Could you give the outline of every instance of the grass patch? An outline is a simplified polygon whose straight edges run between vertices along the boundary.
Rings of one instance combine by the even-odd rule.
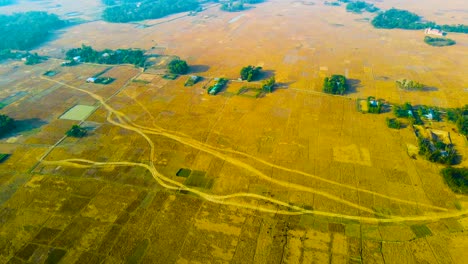
[[[427,236],[431,236],[432,234],[431,230],[425,225],[413,225],[409,227],[411,228],[411,229],[417,237],[418,238],[426,237]]]
[[[187,178],[190,176],[191,172],[191,170],[186,168],[181,168],[181,170],[180,168],[176,174],[176,176]]]
[[[400,129],[402,126],[401,122],[398,119],[394,118],[386,118],[386,121],[387,127],[394,129]]]
[[[440,38],[427,36],[424,38],[424,42],[429,45],[437,47],[450,46],[454,45],[457,43],[453,40],[448,38]]]
[[[206,177],[206,172],[202,171],[197,171],[195,169],[185,181],[184,183],[189,186],[198,187],[208,189],[212,188],[213,180]]]
[[[58,74],[58,72],[54,71],[46,71],[43,75],[48,77],[52,77]]]
[[[174,80],[178,78],[179,75],[177,74],[164,74],[162,78],[170,80]]]
[[[145,84],[149,84],[150,82],[149,81],[137,79],[138,80],[132,80],[132,82],[136,83]]]
[[[455,193],[468,194],[468,168],[458,168],[448,167],[441,170],[441,173],[444,179],[447,184]]]
[[[237,93],[238,96],[243,96],[253,98],[259,98],[263,92],[264,91],[260,88],[252,87],[247,87],[245,86],[240,89],[239,90]]]

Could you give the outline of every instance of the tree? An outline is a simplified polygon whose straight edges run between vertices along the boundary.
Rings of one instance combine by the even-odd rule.
[[[7,133],[11,131],[14,127],[14,119],[13,119],[6,115],[0,115],[0,136],[2,136]]]
[[[70,137],[74,137],[79,138],[86,136],[87,132],[87,130],[85,128],[81,127],[78,125],[73,125],[71,129],[66,132],[66,135]]]
[[[276,77],[272,76],[271,77],[267,79],[262,82],[262,90],[266,92],[270,93],[272,92],[274,87],[276,83],[275,78]]]
[[[168,66],[169,71],[174,74],[185,74],[189,71],[189,67],[186,61],[178,59],[175,59],[170,62]]]
[[[408,90],[423,90],[425,86],[424,84],[411,80],[403,79],[401,80],[397,80],[396,83],[397,87],[401,89]]]
[[[338,94],[343,95],[348,89],[347,81],[346,80],[345,76],[341,75],[332,75],[331,77],[327,77],[324,79],[323,90],[325,93],[334,94]]]
[[[261,71],[262,67],[256,67],[249,65],[250,66],[246,66],[241,69],[240,74],[242,80],[246,80],[249,82],[255,79]]]

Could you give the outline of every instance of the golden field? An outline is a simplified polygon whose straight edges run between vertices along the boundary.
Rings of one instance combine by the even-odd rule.
[[[38,48],[38,52],[60,57],[62,50],[86,44],[98,49],[138,47],[178,56],[188,61],[194,73],[205,78],[193,87],[183,87],[187,76],[181,76],[174,81],[163,79],[161,75],[126,66],[82,64],[74,67],[60,67],[61,59],[51,59],[37,66],[25,66],[18,62],[5,62],[0,65],[2,99],[21,90],[28,94],[1,111],[18,120],[34,120],[35,127],[1,140],[0,150],[12,154],[0,167],[0,262],[23,263],[380,263],[463,263],[468,251],[468,198],[451,192],[439,174],[441,166],[407,154],[418,142],[411,129],[390,130],[384,122],[392,113],[376,115],[358,113],[355,99],[375,96],[397,104],[407,102],[445,107],[460,107],[468,102],[467,55],[467,35],[449,34],[458,45],[442,48],[427,46],[420,31],[378,30],[361,19],[367,16],[347,13],[343,7],[326,6],[320,1],[290,1],[272,0],[241,13],[224,13],[213,7],[194,16],[175,15],[164,19],[140,22],[150,27],[136,28],[136,24],[112,24],[96,21],[65,29],[58,38]],[[224,91],[215,96],[208,95],[206,89],[218,77],[237,79],[240,68],[249,64],[261,66],[281,84],[274,92],[259,98],[236,95],[244,84],[231,80]],[[376,2],[379,7],[397,6],[445,23],[467,23],[463,13],[452,11],[464,3],[454,0],[442,4],[431,0],[419,11],[420,4],[404,1]],[[82,124],[90,129],[89,136],[79,139],[64,137],[64,132],[79,121],[58,119],[62,114],[76,105],[93,106],[97,108]],[[345,75],[353,82],[353,91],[343,97],[321,94],[323,77],[336,73]],[[428,91],[410,92],[399,90],[394,82],[402,77],[422,82],[433,88]],[[451,138],[462,157],[460,166],[468,166],[467,139],[452,131]],[[85,79],[106,69],[105,75],[117,79],[109,85],[88,84]],[[451,131],[456,126],[445,122],[427,124],[436,129]],[[176,176],[182,167],[193,172],[187,177]],[[58,71],[57,75],[48,78],[41,75],[47,70]]]

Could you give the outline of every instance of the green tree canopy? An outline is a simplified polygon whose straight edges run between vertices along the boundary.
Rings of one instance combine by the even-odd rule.
[[[259,74],[262,68],[263,67],[256,67],[249,65],[250,66],[243,67],[240,72],[240,75],[242,80],[246,80],[249,82],[255,79]]]
[[[78,125],[73,125],[71,129],[66,132],[66,135],[70,137],[75,137],[79,138],[83,137],[87,135],[87,130],[85,128],[81,127]]]
[[[0,42],[0,50],[5,49],[27,50],[45,41],[52,31],[65,26],[68,23],[59,19],[57,15],[44,12],[28,12],[26,13],[17,13],[10,15],[0,15],[0,35],[2,39]]]
[[[13,119],[6,115],[0,115],[0,136],[2,136],[11,131],[14,127],[14,119]]]
[[[323,90],[325,93],[334,94],[338,94],[343,95],[348,89],[348,85],[345,76],[341,75],[332,75],[331,77],[327,77],[324,79]]]
[[[175,59],[170,62],[168,66],[169,71],[174,74],[185,74],[189,71],[189,67],[186,61],[178,59]]]

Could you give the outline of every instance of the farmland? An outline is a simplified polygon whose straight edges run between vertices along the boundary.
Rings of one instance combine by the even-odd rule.
[[[400,30],[382,31],[355,20],[361,16],[325,5],[321,2],[267,1],[230,23],[238,15],[211,8],[195,16],[142,21],[149,26],[136,29],[134,24],[116,25],[98,21],[67,28],[60,37],[34,50],[53,57],[39,65],[29,66],[16,61],[8,61],[0,64],[0,99],[10,98],[1,111],[26,125],[0,140],[0,152],[9,155],[0,165],[0,262],[69,263],[227,263],[355,263],[366,262],[405,263],[462,263],[467,251],[468,197],[452,192],[439,172],[444,166],[410,154],[419,142],[406,119],[401,130],[388,129],[385,119],[394,117],[392,113],[366,114],[357,111],[357,99],[374,96],[394,104],[430,105],[440,107],[462,107],[468,100],[466,72],[467,35],[450,34],[458,45],[436,50],[420,41],[422,35]],[[61,49],[77,48],[82,42],[98,49],[139,48],[185,59],[192,67],[188,73],[203,77],[191,86],[185,86],[188,75],[166,80],[156,69],[143,70],[129,65],[101,65],[86,63],[62,68]],[[247,83],[237,80],[241,67],[254,64],[275,77],[278,84],[273,93],[257,96],[239,93],[243,87],[260,87],[260,82]],[[424,123],[432,130],[447,131],[461,158],[457,166],[468,167],[467,138],[457,132],[456,125],[444,120]],[[351,83],[350,89],[343,97],[321,93],[324,78],[333,74],[343,74]],[[394,82],[404,78],[422,82],[433,89],[410,91],[399,89]],[[80,138],[65,137],[65,132],[78,123],[88,130],[87,136]],[[103,72],[114,81],[106,85],[87,83],[87,78]],[[216,83],[215,77],[230,79],[217,95],[209,95],[207,89]],[[301,19],[319,13],[324,14],[313,21]],[[429,15],[441,11],[422,9]],[[48,71],[57,73],[51,77],[43,74]]]

